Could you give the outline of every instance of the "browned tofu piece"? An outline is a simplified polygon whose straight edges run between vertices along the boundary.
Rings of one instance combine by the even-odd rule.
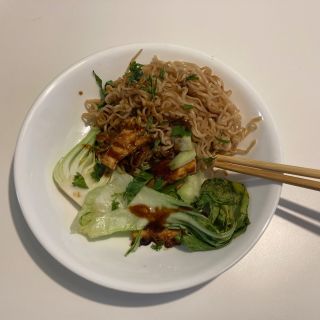
[[[133,152],[138,148],[150,141],[150,136],[144,134],[140,131],[124,129],[112,142],[110,148],[103,154],[101,158],[101,162],[108,167],[113,170],[115,169],[119,161],[120,161],[127,156]]]
[[[165,180],[171,182],[173,182],[181,179],[187,176],[187,175],[196,173],[196,160],[192,160],[192,161],[181,167],[175,170],[170,172],[166,177]]]
[[[196,165],[196,160],[193,160],[181,167],[175,170],[171,170],[169,166],[170,160],[163,160],[158,163],[154,166],[153,166],[152,170],[155,175],[161,177],[167,182],[171,183],[181,179],[187,176],[188,174],[192,174],[196,173],[197,166]]]

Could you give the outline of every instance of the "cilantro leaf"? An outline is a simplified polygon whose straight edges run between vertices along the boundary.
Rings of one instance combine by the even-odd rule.
[[[129,83],[131,84],[135,83],[139,81],[143,75],[143,73],[142,69],[143,65],[136,62],[137,61],[132,61],[130,64],[128,73],[127,74]]]
[[[149,116],[147,119],[146,126],[146,128],[148,131],[151,127],[153,123],[153,116]]]
[[[74,186],[76,186],[80,188],[88,189],[88,187],[83,176],[82,176],[78,171],[74,177],[72,184]]]
[[[156,251],[160,251],[162,249],[163,245],[162,243],[153,243],[151,246],[152,249]]]
[[[181,200],[181,198],[177,192],[177,184],[170,184],[165,186],[159,190],[156,191],[158,191],[165,194],[169,195],[174,198],[180,200]]]
[[[221,138],[222,137],[215,137],[217,141],[218,140],[220,143],[225,144],[226,144],[230,143],[230,140]]]
[[[111,210],[113,211],[119,208],[120,202],[115,199],[113,199],[112,202],[111,206]]]
[[[208,157],[206,158],[202,158],[202,160],[207,166],[211,166],[213,163],[214,158],[212,157]]]
[[[112,80],[108,80],[107,82],[106,80],[105,87],[108,85],[114,86],[113,85],[113,81]]]
[[[128,205],[133,199],[146,184],[153,178],[152,174],[149,173],[145,171],[141,171],[138,175],[133,178],[133,179],[128,185],[125,191],[123,196],[127,203]]]
[[[106,166],[101,163],[97,162],[96,163],[93,169],[93,172],[91,172],[91,176],[94,180],[99,181],[100,181],[101,177],[102,177],[106,170]]]
[[[186,81],[190,81],[199,80],[199,77],[195,74],[190,74],[190,75],[186,77]]]
[[[129,255],[129,254],[134,252],[139,248],[142,237],[142,230],[139,230],[138,233],[135,238],[132,242],[128,250],[125,254],[125,256]]]
[[[180,125],[175,125],[177,126],[172,127],[171,136],[174,137],[178,137],[191,136],[191,132],[184,127]]]
[[[193,108],[193,105],[189,104],[186,104],[182,105],[182,108],[186,110],[189,110]]]
[[[153,188],[154,189],[158,191],[160,191],[163,187],[165,183],[165,181],[160,177],[156,177],[155,180]]]
[[[146,84],[145,91],[147,91],[151,96],[152,101],[155,97],[157,93],[157,78],[155,77],[151,77],[150,74],[146,80]]]
[[[165,74],[165,69],[163,68],[161,68],[159,74],[159,78],[160,80],[164,80]]]
[[[95,72],[94,70],[93,73],[93,74],[95,78],[97,84],[100,90],[100,97],[102,101],[104,101],[106,94],[106,93],[103,87],[102,80]]]
[[[156,139],[154,142],[153,148],[154,150],[157,149],[161,141],[159,140],[161,139]]]

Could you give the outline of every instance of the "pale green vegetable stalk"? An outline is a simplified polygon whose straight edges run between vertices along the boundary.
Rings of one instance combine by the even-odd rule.
[[[101,131],[97,128],[91,128],[87,135],[63,157],[59,160],[54,169],[53,174],[53,178],[55,182],[61,190],[79,205],[82,205],[87,194],[91,190],[106,183],[110,179],[104,175],[98,182],[91,177],[96,161],[94,152],[92,149],[96,139],[96,135]],[[84,179],[86,188],[82,188],[74,185],[75,176],[80,177]]]

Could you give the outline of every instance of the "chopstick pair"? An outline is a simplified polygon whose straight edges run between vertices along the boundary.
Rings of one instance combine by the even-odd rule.
[[[240,173],[259,177],[275,181],[315,190],[320,191],[320,181],[317,181],[309,179],[300,178],[292,175],[302,176],[320,179],[320,170],[295,166],[281,164],[262,161],[229,156],[217,155],[214,162],[214,166],[221,169],[232,171]]]

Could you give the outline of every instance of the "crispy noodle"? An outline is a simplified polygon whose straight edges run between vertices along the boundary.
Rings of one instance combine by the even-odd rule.
[[[239,143],[250,133],[257,129],[257,122],[261,120],[259,116],[251,120],[246,126],[242,125],[240,110],[230,99],[231,91],[225,89],[223,81],[208,67],[200,67],[193,63],[178,61],[161,61],[155,56],[150,63],[142,67],[143,75],[139,81],[132,83],[127,79],[128,69],[125,75],[104,88],[108,94],[105,99],[106,105],[99,110],[98,105],[101,101],[96,99],[86,101],[85,105],[87,112],[83,114],[83,120],[89,125],[97,126],[112,136],[118,134],[125,128],[143,128],[147,130],[154,140],[160,140],[159,147],[160,154],[165,155],[174,148],[174,142],[171,136],[172,126],[179,124],[184,126],[192,132],[192,140],[195,145],[198,158],[211,157],[218,153],[230,155],[247,153],[254,145],[256,141],[252,141],[246,149],[238,148]],[[151,75],[156,94],[152,97],[146,88],[148,84],[147,79]],[[141,51],[130,61],[135,61]],[[192,74],[193,80],[189,80]],[[189,108],[183,107],[189,104]]]

